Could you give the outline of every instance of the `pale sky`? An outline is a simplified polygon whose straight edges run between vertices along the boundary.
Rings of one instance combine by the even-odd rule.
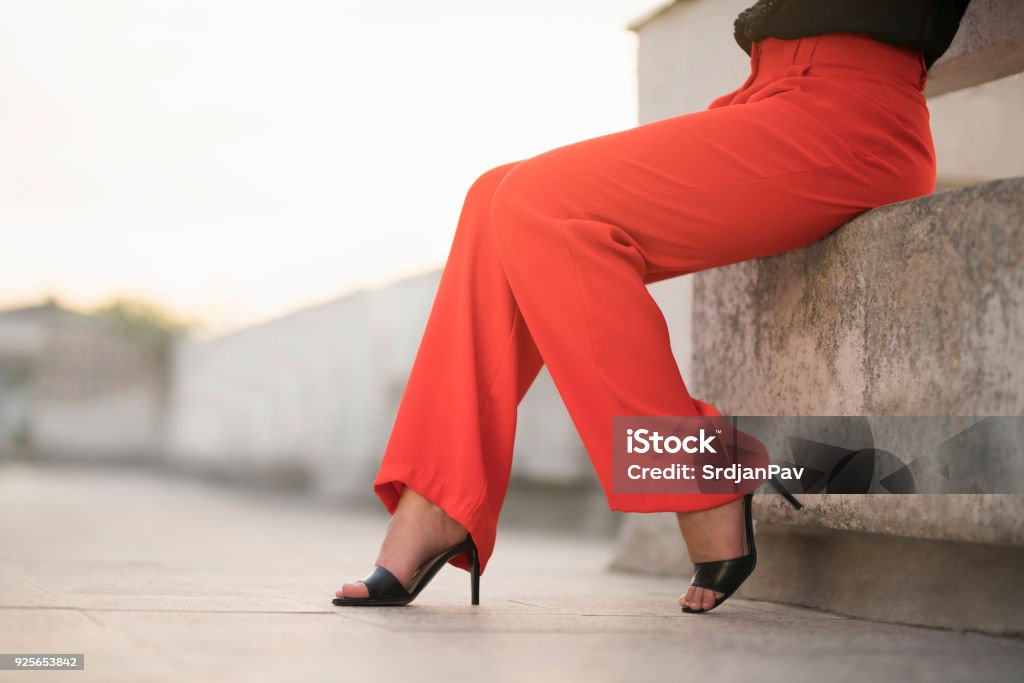
[[[31,304],[50,294],[73,306],[91,306],[123,294],[152,300],[185,317],[201,319],[208,332],[226,331],[443,265],[466,189],[483,170],[558,146],[637,125],[635,39],[625,25],[665,2],[661,0],[374,1],[366,0],[3,0],[0,17],[0,308]]]

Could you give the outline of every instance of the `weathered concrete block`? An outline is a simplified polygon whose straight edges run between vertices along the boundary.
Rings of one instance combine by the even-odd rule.
[[[1024,17],[1019,0],[973,0],[962,20],[956,36],[947,51],[930,69],[925,93],[929,97],[983,83],[1024,71]]]
[[[1013,178],[942,193],[871,210],[806,249],[698,274],[695,281],[693,392],[733,415],[1017,415],[1024,411],[1024,364],[1020,358],[1024,333],[1024,178]],[[722,368],[742,368],[742,374]]]

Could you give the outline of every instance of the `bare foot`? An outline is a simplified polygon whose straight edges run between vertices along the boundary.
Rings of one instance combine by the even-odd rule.
[[[732,559],[747,554],[744,545],[744,534],[743,499],[741,498],[726,504],[706,510],[687,513],[677,513],[677,521],[686,543],[691,561],[695,563]],[[722,597],[722,593],[699,587],[690,586],[686,594],[679,599],[679,605],[697,611],[704,611],[714,606],[716,599]]]
[[[457,543],[466,537],[468,531],[446,514],[441,508],[406,486],[403,491],[397,508],[389,524],[375,564],[388,570],[408,589],[410,580],[425,561]],[[368,591],[362,581],[344,584],[336,593],[336,597],[359,598],[368,597]]]

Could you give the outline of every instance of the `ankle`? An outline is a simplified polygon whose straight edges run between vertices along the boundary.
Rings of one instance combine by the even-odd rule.
[[[418,493],[406,487],[400,505],[404,512],[409,513],[423,520],[427,520],[439,532],[446,535],[460,531],[466,534],[466,529],[453,519],[441,506]]]
[[[463,536],[468,533],[467,529],[449,515],[439,506],[431,503],[432,508],[430,513],[434,521],[435,528],[438,533],[454,542]]]
[[[696,563],[731,559],[745,555],[743,509],[743,503],[740,499],[717,507],[688,513],[677,513],[677,522],[686,544],[691,561]]]

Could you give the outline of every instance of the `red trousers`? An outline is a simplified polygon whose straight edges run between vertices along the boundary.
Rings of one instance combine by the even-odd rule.
[[[468,189],[450,252],[374,487],[377,495],[392,514],[405,484],[440,506],[473,534],[484,567],[493,550],[498,517],[509,481],[518,404],[545,364],[587,450],[613,511],[700,511],[733,500],[736,495],[615,495],[611,488],[611,422],[614,415],[718,415],[717,409],[689,395],[671,351],[667,324],[645,285],[658,280],[798,248],[817,240],[867,209],[933,192],[936,169],[924,88],[926,69],[921,52],[880,43],[862,34],[838,33],[791,40],[767,38],[753,45],[749,78],[737,89],[714,100],[707,109],[570,144],[486,171]]]

